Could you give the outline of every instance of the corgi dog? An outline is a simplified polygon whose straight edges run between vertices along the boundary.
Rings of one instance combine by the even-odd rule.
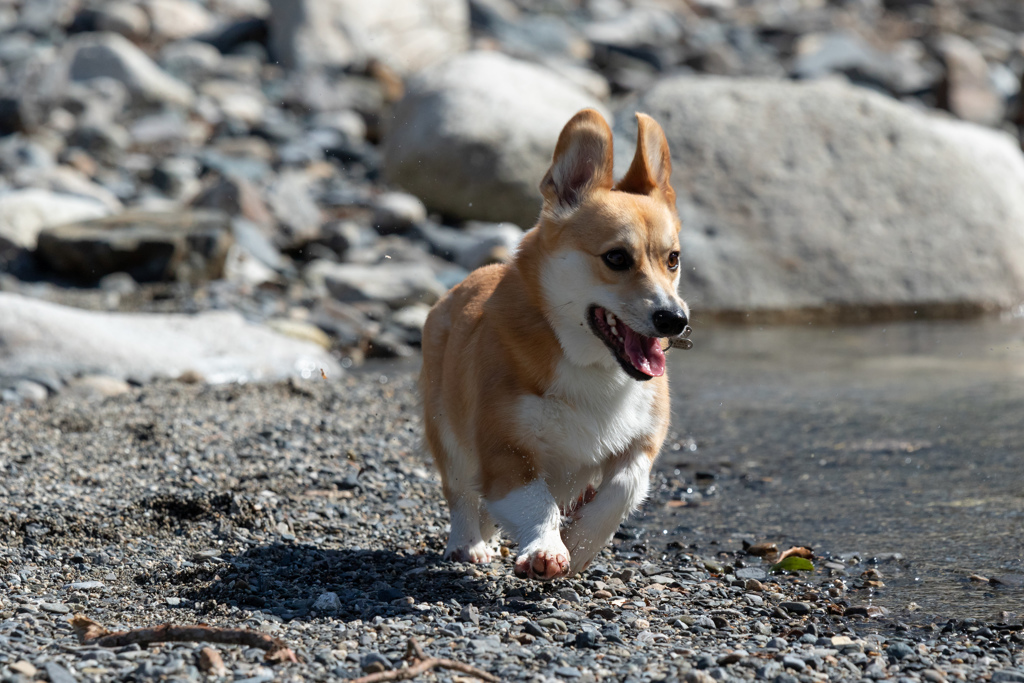
[[[499,528],[519,546],[513,569],[517,576],[547,581],[584,571],[628,514],[647,496],[650,471],[668,430],[670,410],[663,341],[678,337],[686,330],[690,310],[677,291],[680,274],[680,224],[670,183],[671,161],[665,133],[652,118],[641,113],[635,156],[624,178],[613,183],[613,136],[601,114],[587,108],[574,116],[561,131],[550,168],[540,184],[544,204],[537,224],[526,233],[511,263],[478,268],[431,309],[422,338],[423,363],[420,377],[426,442],[439,469],[452,521],[444,558],[475,563],[491,562],[492,540]]]

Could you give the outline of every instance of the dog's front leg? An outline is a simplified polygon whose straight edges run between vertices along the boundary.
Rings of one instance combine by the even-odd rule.
[[[606,470],[604,479],[591,501],[582,506],[574,516],[574,521],[562,531],[562,535],[570,554],[570,576],[583,571],[609,540],[625,517],[642,503],[647,494],[652,460],[648,454],[641,451],[621,456],[612,462]]]
[[[565,576],[569,571],[570,557],[559,533],[560,515],[559,508],[544,479],[537,478],[523,486],[514,489],[497,501],[487,500],[487,509],[501,527],[519,545],[519,554],[515,562],[515,572],[518,577],[549,580]]]

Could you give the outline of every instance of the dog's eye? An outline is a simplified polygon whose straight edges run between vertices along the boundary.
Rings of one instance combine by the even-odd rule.
[[[614,249],[605,253],[602,257],[606,265],[613,270],[620,271],[630,268],[632,264],[632,260],[629,254],[624,249]]]
[[[671,252],[668,258],[668,267],[670,271],[674,271],[678,268],[679,264],[679,252],[673,251],[675,252]]]

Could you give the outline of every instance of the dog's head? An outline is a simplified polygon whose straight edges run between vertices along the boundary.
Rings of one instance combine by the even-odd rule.
[[[688,323],[689,309],[677,292],[680,272],[680,223],[675,206],[675,194],[670,184],[671,162],[666,136],[656,121],[645,114],[636,114],[639,126],[635,156],[629,170],[617,184],[613,182],[613,142],[610,128],[598,112],[588,109],[577,113],[561,131],[551,165],[540,186],[544,202],[537,235],[545,255],[540,277],[547,315],[569,360],[581,365],[604,364],[614,367],[616,363],[632,378],[645,380],[665,374],[665,363],[662,339],[678,336]]]

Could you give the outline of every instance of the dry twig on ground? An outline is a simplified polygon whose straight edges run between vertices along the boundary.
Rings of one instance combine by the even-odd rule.
[[[415,638],[410,637],[407,647],[406,658],[410,663],[409,667],[376,673],[352,680],[350,683],[375,683],[386,681],[408,680],[433,669],[438,668],[453,670],[493,683],[497,683],[501,680],[494,675],[465,663],[449,659],[432,657],[427,656]]]
[[[79,613],[71,618],[70,622],[80,642],[101,647],[120,647],[132,644],[144,645],[161,642],[207,642],[242,645],[266,650],[265,661],[272,662],[297,662],[294,652],[281,640],[260,632],[247,629],[233,629],[194,625],[177,626],[169,624],[163,624],[155,627],[113,632]]]

